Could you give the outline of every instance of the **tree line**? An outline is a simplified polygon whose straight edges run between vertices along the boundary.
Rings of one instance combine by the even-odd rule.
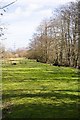
[[[40,25],[38,27],[36,31],[32,37],[31,41],[30,41],[28,53],[28,58],[33,59],[35,59],[40,62],[54,64],[52,65],[67,66],[76,67],[80,68],[80,62],[79,64],[80,56],[80,6],[80,2],[71,2],[66,5],[62,6],[58,9],[56,10],[55,15],[53,14],[50,18],[50,19],[42,21]]]

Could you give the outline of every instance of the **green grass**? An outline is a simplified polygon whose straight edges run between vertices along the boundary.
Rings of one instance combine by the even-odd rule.
[[[78,118],[79,116],[79,104],[80,106],[79,100],[80,96],[79,95],[79,77],[78,70],[74,68],[64,67],[59,67],[51,66],[48,64],[37,63],[36,61],[26,60],[25,60],[15,65],[8,64],[6,65],[3,64],[3,76],[2,74],[3,80],[3,118]]]

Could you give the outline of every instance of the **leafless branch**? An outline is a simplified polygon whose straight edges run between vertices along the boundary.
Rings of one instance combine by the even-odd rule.
[[[0,7],[0,9],[3,9],[15,3],[17,0],[14,1],[2,7]]]

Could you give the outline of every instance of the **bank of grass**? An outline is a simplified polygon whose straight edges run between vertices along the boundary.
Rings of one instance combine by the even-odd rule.
[[[3,64],[3,88],[3,118],[79,118],[79,97],[80,99],[79,92],[79,77],[78,70],[74,68],[65,67],[61,67],[51,66],[49,64],[45,64],[30,60],[21,60],[17,65],[5,64],[6,65]]]

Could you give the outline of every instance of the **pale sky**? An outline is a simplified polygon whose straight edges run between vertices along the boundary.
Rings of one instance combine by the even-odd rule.
[[[3,23],[6,24],[7,30],[5,32],[5,37],[8,38],[4,40],[3,44],[4,44],[6,48],[13,48],[11,49],[18,48],[27,47],[29,43],[29,38],[30,40],[32,36],[38,26],[43,19],[51,17],[52,13],[53,11],[54,13],[54,9],[61,5],[64,5],[65,3],[73,1],[73,2],[76,0],[18,0],[16,3],[8,7],[9,8],[5,10],[7,11],[4,15],[1,20],[2,20]],[[0,0],[1,2],[0,6],[1,5],[3,4],[3,1],[5,5],[15,0]]]

